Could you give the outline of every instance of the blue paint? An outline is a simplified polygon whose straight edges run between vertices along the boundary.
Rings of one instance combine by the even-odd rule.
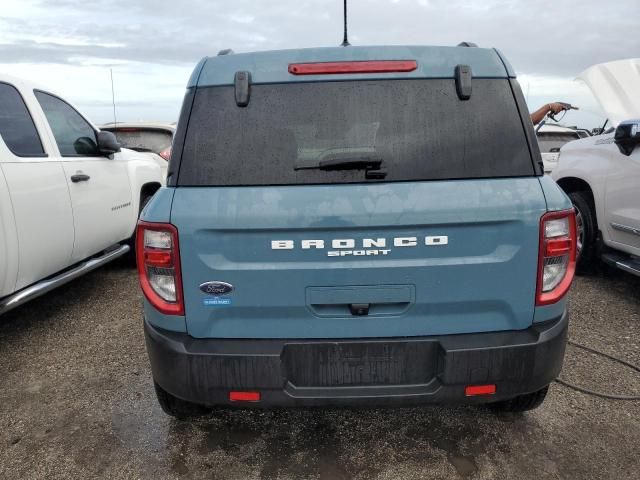
[[[174,189],[163,187],[156,192],[145,207],[141,215],[144,220],[150,222],[169,222],[170,220],[171,207],[174,193]]]
[[[368,184],[269,187],[175,188],[171,219],[180,232],[182,271],[189,334],[195,337],[232,338],[344,338],[427,335],[522,329],[531,325],[533,319],[538,249],[539,221],[547,206],[537,177],[526,178]],[[387,285],[409,285],[412,292],[407,308],[382,305],[377,316],[330,315],[320,318],[308,299],[307,287],[362,286],[364,292]],[[430,235],[448,235],[449,245],[426,247],[395,248],[388,257],[329,258],[325,251],[315,249],[271,250],[271,240],[291,239],[298,244],[303,239],[386,238],[415,236],[422,239]],[[206,309],[198,286],[212,278],[235,285],[233,309]],[[369,298],[365,292],[352,301]]]
[[[180,332],[187,332],[186,322],[184,316],[166,315],[159,312],[153,307],[150,304],[145,297],[144,302],[144,315],[146,319],[156,327],[171,331]]]
[[[252,84],[267,83],[300,82],[366,79],[423,78],[453,78],[455,67],[460,64],[470,65],[474,78],[504,78],[514,76],[510,66],[506,67],[497,51],[493,49],[460,47],[390,46],[360,47],[353,46],[348,48],[337,47],[271,51],[227,55],[204,58],[196,67],[189,81],[188,87],[216,86],[233,84],[235,71],[250,71]],[[293,63],[332,62],[337,61],[365,61],[368,60],[417,60],[418,68],[412,72],[404,72],[376,74],[293,75],[288,73],[288,64]]]
[[[555,211],[564,210],[572,208],[572,204],[570,200],[563,190],[559,188],[555,181],[549,175],[545,175],[538,178],[545,197],[547,205],[548,211]]]
[[[548,321],[556,319],[560,317],[567,307],[568,299],[568,294],[562,299],[554,304],[543,306],[537,306],[535,309],[534,320],[533,318],[534,323],[539,323]]]

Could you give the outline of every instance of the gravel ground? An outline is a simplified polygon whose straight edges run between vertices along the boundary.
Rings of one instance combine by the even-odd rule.
[[[81,278],[0,318],[0,478],[157,478],[284,479],[419,479],[427,478],[522,479],[529,478],[616,479],[637,478],[640,462],[640,402],[615,401],[584,395],[554,383],[542,408],[526,414],[497,416],[479,409],[430,407],[405,409],[313,409],[262,411],[228,411],[185,424],[163,415],[154,397],[141,324],[141,299],[134,271],[119,262]],[[640,365],[640,279],[620,272],[608,271],[592,277],[578,279],[572,291],[570,338]],[[640,394],[640,375],[604,359],[569,346],[562,378],[584,386],[617,394]]]

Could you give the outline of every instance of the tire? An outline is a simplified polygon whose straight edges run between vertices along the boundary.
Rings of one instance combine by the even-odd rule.
[[[578,241],[578,249],[577,256],[576,273],[580,275],[591,273],[594,269],[596,263],[597,243],[597,223],[592,199],[590,194],[583,191],[573,192],[568,195],[571,200],[576,211],[576,218]]]
[[[167,392],[154,382],[155,391],[159,403],[164,413],[177,419],[181,420],[185,420],[205,415],[211,411],[211,410],[203,406],[191,403],[180,399]]]
[[[549,386],[545,386],[544,388],[535,392],[518,396],[508,400],[492,403],[488,405],[490,409],[496,412],[509,413],[518,413],[532,410],[539,407],[543,402],[547,394]]]
[[[137,264],[136,245],[137,245],[136,238],[137,227],[128,242],[129,243],[130,249],[128,256],[128,262],[131,267],[136,268]],[[138,218],[139,218],[141,212],[151,199],[154,195],[145,195],[141,200],[139,209]]]

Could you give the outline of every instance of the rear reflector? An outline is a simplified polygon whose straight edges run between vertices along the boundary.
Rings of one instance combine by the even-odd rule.
[[[229,401],[237,401],[256,402],[260,401],[261,397],[260,392],[256,392],[234,391],[230,391],[229,394]]]
[[[465,396],[492,395],[496,393],[496,384],[490,384],[488,385],[479,385],[469,386],[465,387]]]
[[[416,70],[417,66],[417,62],[413,60],[394,60],[392,61],[361,61],[339,62],[301,63],[289,64],[288,70],[290,74],[297,75],[345,74],[354,73],[374,73],[397,72],[410,72]]]
[[[157,249],[146,249],[144,252],[144,261],[145,265],[153,266],[158,267],[172,267],[172,255],[170,251],[168,251]]]

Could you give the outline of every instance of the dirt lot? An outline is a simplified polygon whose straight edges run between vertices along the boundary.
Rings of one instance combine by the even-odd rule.
[[[141,322],[141,299],[134,271],[123,264],[114,264],[81,279],[0,318],[0,478],[110,478],[331,479],[392,479],[437,478],[518,479],[531,478],[614,479],[636,478],[640,465],[640,402],[612,401],[584,395],[554,383],[546,402],[539,410],[518,416],[497,416],[479,409],[434,407],[406,409],[254,411],[229,411],[188,423],[180,423],[164,415],[156,404],[145,350]],[[640,279],[618,272],[606,272],[594,277],[578,279],[571,293],[571,338],[640,365]],[[569,346],[562,377],[582,385],[621,394],[640,393],[640,374]]]

